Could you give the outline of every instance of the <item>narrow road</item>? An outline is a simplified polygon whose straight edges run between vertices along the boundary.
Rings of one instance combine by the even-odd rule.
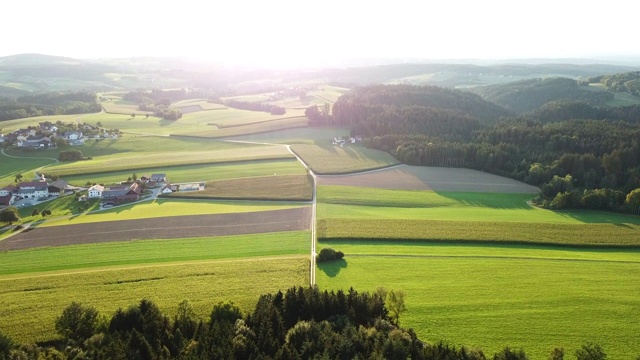
[[[59,162],[59,160],[54,158],[42,157],[23,157],[10,155],[6,154],[4,149],[1,149],[0,152],[3,155],[10,158],[23,159],[41,159],[50,160],[54,161],[50,164],[48,164],[38,168],[34,171],[34,175],[37,176],[41,169],[55,164]]]
[[[291,149],[291,145],[285,144],[287,145],[272,143],[248,141],[232,140],[223,140],[225,141],[235,143],[253,144],[260,145],[285,146],[288,152],[292,154],[305,168],[311,176],[313,181],[312,206],[311,217],[310,221],[311,225],[311,241],[310,264],[310,285],[315,287],[316,281],[316,245],[317,241],[316,226],[316,214],[317,202],[316,200],[317,184],[316,174],[311,169],[307,163],[294,152]]]
[[[305,167],[311,176],[313,181],[312,207],[311,216],[311,237],[310,280],[310,285],[315,287],[316,281],[316,245],[317,241],[316,226],[316,211],[317,199],[316,195],[317,187],[317,181],[315,173],[311,169],[296,153],[292,151],[290,145],[286,145],[287,150],[296,157],[299,162]]]

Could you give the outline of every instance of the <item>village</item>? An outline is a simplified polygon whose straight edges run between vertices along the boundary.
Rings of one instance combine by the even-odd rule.
[[[71,185],[63,179],[47,180],[44,175],[39,175],[35,180],[18,182],[0,188],[0,209],[12,206],[20,207],[34,206],[61,196],[76,194],[79,201],[99,200],[102,209],[103,208],[135,202],[145,198],[152,198],[177,192],[196,191],[204,190],[205,182],[182,183],[170,184],[165,173],[160,173],[147,176],[134,177],[120,183],[111,185],[95,184],[85,187],[79,187]]]
[[[100,123],[93,125],[80,122],[76,122],[64,123],[60,121],[53,123],[49,121],[44,121],[35,126],[30,126],[26,128],[21,128],[7,134],[0,134],[0,145],[4,148],[13,147],[25,150],[53,148],[67,146],[77,146],[84,145],[87,140],[113,139],[119,137],[119,129],[103,129]]]

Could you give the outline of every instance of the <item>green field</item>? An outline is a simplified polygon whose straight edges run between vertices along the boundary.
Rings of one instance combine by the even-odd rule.
[[[637,335],[640,330],[640,286],[636,280],[640,273],[640,256],[639,252],[591,251],[584,250],[522,247],[458,246],[415,244],[370,243],[359,245],[335,242],[323,243],[320,247],[328,245],[345,252],[345,261],[320,266],[317,275],[318,285],[323,289],[347,289],[352,286],[361,291],[373,291],[380,286],[390,289],[403,289],[407,295],[407,313],[400,318],[401,325],[414,328],[421,339],[431,342],[443,340],[453,344],[482,348],[486,354],[491,354],[507,346],[524,349],[532,359],[545,359],[552,348],[562,345],[569,355],[586,342],[599,343],[611,358],[620,359],[634,358],[640,351]]]
[[[341,174],[381,168],[400,163],[388,153],[359,146],[347,145],[343,147],[331,145],[319,145],[297,144],[291,146],[291,149],[307,163],[316,174]]]
[[[189,151],[154,152],[150,150],[145,153],[124,153],[98,157],[88,160],[66,163],[61,163],[48,167],[45,172],[49,174],[53,174],[61,177],[75,175],[84,175],[118,171],[143,172],[147,169],[184,165],[207,164],[223,163],[254,160],[281,159],[294,157],[284,147],[274,146],[257,146],[253,147],[242,147],[237,149]]]
[[[248,141],[270,143],[291,144],[307,144],[326,145],[330,144],[333,138],[346,136],[350,135],[348,129],[338,128],[320,128],[306,127],[304,128],[296,128],[257,134],[247,135],[227,138],[227,140],[231,140]]]
[[[166,166],[154,168],[146,168],[142,171],[135,174],[139,177],[143,175],[149,176],[154,173],[163,173],[167,174],[168,180],[173,183],[219,180],[272,175],[276,173],[284,175],[296,175],[305,174],[305,168],[294,158],[284,159],[249,161],[232,163],[212,164]],[[95,183],[110,184],[125,181],[132,176],[132,171],[114,171],[114,172],[68,176],[63,178],[72,184],[83,185],[89,182]]]
[[[223,201],[180,199],[157,199],[152,201],[146,201],[127,205],[119,206],[96,212],[85,214],[87,215],[69,217],[48,220],[38,226],[55,226],[108,221],[129,220],[161,217],[212,214],[238,213],[262,211],[286,209],[298,207],[301,204],[281,202],[276,203],[243,201]]]
[[[0,253],[0,302],[5,306],[0,315],[0,331],[19,341],[49,340],[55,335],[54,320],[70,302],[75,301],[98,308],[103,314],[110,315],[119,307],[126,307],[144,298],[152,299],[166,312],[172,315],[182,299],[189,300],[199,316],[205,318],[218,301],[233,301],[245,311],[251,310],[260,295],[306,284],[308,280],[308,232],[286,232],[269,234],[190,239],[156,240],[69,246]]]
[[[308,201],[312,199],[313,187],[310,177],[306,175],[274,175],[269,176],[235,179],[212,181],[206,182],[204,190],[200,191],[174,193],[169,197],[194,198],[238,199],[269,200],[287,200]]]
[[[318,237],[332,239],[346,238],[357,239],[399,239],[449,241],[480,241],[546,243],[581,245],[605,245],[640,246],[640,218],[636,216],[596,211],[552,211],[531,206],[527,202],[533,195],[521,194],[470,193],[397,190],[335,186],[319,186],[318,191]]]

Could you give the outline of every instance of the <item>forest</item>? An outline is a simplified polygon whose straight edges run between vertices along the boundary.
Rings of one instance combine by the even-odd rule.
[[[86,113],[99,112],[101,107],[96,98],[96,94],[91,92],[82,91],[78,92],[50,92],[39,94],[18,96],[15,100],[7,98],[0,98],[0,121],[30,117],[36,116],[51,115],[79,114]]]
[[[589,81],[595,83],[599,83],[605,86],[609,91],[624,92],[637,96],[640,96],[640,74],[639,70],[634,72],[620,73],[616,74],[604,75],[590,78]]]
[[[523,181],[542,188],[541,197],[535,201],[542,206],[558,209],[569,208],[582,208],[629,212],[638,212],[640,197],[634,190],[640,187],[640,107],[599,107],[580,101],[563,101],[548,103],[532,112],[520,115],[515,115],[472,94],[430,86],[424,87],[401,85],[379,85],[359,88],[339,98],[330,115],[318,108],[310,108],[308,114],[315,123],[345,126],[350,126],[352,135],[363,137],[365,146],[389,152],[402,162],[413,165],[463,167],[481,170]]]
[[[54,322],[59,338],[44,343],[36,344],[19,344],[0,332],[0,360],[11,359],[229,359],[352,359],[509,360],[528,360],[525,350],[506,347],[492,356],[485,355],[482,350],[450,345],[442,342],[430,343],[418,339],[414,331],[399,326],[399,317],[405,308],[403,292],[379,288],[375,293],[358,292],[352,288],[347,291],[328,292],[313,288],[295,287],[284,291],[260,296],[254,310],[245,315],[232,303],[215,304],[208,319],[198,318],[187,300],[180,303],[176,314],[170,317],[163,313],[154,302],[144,299],[126,309],[119,309],[110,317],[103,316],[93,307],[73,302],[64,309]],[[601,346],[589,343],[576,350],[575,357],[579,360],[598,360],[607,358]],[[564,359],[564,348],[553,348],[550,354],[550,359]]]

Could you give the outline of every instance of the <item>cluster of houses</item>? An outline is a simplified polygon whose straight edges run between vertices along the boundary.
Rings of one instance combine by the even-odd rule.
[[[97,184],[92,186],[88,189],[87,198],[90,199],[101,199],[102,203],[118,204],[126,202],[135,201],[139,199],[143,191],[145,186],[153,187],[167,182],[166,174],[153,174],[150,176],[143,176],[131,183],[106,186]]]
[[[38,126],[31,126],[25,129],[19,129],[7,134],[0,134],[0,144],[4,144],[20,148],[43,149],[56,146],[56,140],[60,138],[66,140],[68,144],[73,146],[84,145],[86,139],[118,138],[118,132],[109,130],[86,124],[64,124],[60,122],[54,123],[47,121],[40,122]]]
[[[360,137],[336,137],[332,139],[332,144],[335,145],[343,146],[347,143],[354,144],[362,142],[362,138]]]
[[[61,195],[73,190],[65,180],[58,180],[48,183],[43,177],[37,181],[21,182],[15,185],[9,185],[0,189],[0,207],[12,206],[16,201],[24,199],[30,199],[39,200]]]

